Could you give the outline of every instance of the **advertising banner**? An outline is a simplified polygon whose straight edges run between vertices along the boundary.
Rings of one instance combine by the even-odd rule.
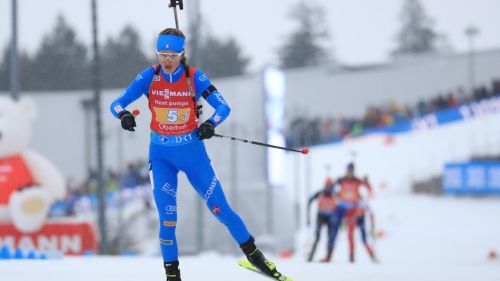
[[[475,162],[457,163],[450,163],[445,166],[443,177],[443,192],[450,194],[500,194],[500,162],[490,161],[473,161]]]
[[[48,223],[40,230],[34,233],[27,234],[20,232],[11,224],[0,224],[0,247],[7,246],[11,249],[21,249],[27,251],[33,250],[39,252],[51,252],[55,251],[63,253],[66,255],[82,255],[88,252],[96,253],[97,249],[97,244],[96,237],[93,226],[89,223],[76,223],[67,222],[63,223]]]

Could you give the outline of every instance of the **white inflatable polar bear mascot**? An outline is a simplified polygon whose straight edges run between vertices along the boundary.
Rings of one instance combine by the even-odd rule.
[[[35,232],[41,228],[46,220],[50,206],[54,201],[64,198],[65,192],[64,179],[55,167],[45,158],[41,155],[28,149],[28,145],[32,130],[32,123],[36,117],[36,105],[32,99],[26,98],[16,101],[4,96],[0,96],[0,222],[12,222],[19,231],[26,233]]]

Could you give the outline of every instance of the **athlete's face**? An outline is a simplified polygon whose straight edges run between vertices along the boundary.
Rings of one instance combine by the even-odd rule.
[[[160,51],[162,52],[157,52],[157,56],[160,63],[160,64],[165,72],[169,74],[172,73],[179,67],[181,59],[183,52],[179,53],[172,51]]]
[[[347,172],[347,177],[354,177],[354,170],[348,169]]]

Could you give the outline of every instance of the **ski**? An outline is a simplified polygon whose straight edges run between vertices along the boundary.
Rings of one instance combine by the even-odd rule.
[[[277,276],[270,276],[262,272],[254,266],[249,262],[248,261],[240,260],[238,263],[240,266],[246,269],[259,274],[263,276],[273,280],[284,281],[293,281],[292,279],[286,276],[279,273],[281,275]]]

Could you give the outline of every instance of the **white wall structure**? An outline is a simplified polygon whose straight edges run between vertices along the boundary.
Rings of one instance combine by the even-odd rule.
[[[364,113],[367,105],[383,105],[390,101],[394,101],[415,106],[420,98],[429,99],[440,93],[447,94],[449,90],[455,90],[459,87],[463,87],[467,92],[469,87],[468,72],[468,54],[452,54],[450,55],[438,55],[417,57],[411,60],[397,61],[391,64],[367,66],[349,70],[336,69],[327,66],[293,70],[287,71],[286,118],[292,119],[300,114],[304,114],[309,117],[324,116],[339,117],[337,116],[358,117]],[[475,54],[475,85],[491,84],[492,80],[500,78],[500,49],[480,51]]]

